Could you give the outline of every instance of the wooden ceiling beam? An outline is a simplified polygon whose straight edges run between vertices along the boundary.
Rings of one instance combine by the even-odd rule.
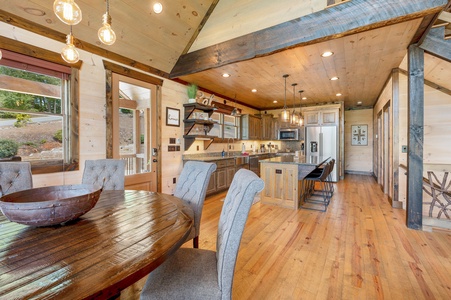
[[[353,0],[337,6],[333,6],[321,11],[268,28],[186,54],[180,57],[170,74],[170,79],[207,70],[242,61],[265,56],[292,48],[309,45],[350,35],[427,16],[438,13],[448,4],[448,0],[419,0],[403,1],[381,0],[376,1],[358,0]]]
[[[451,40],[445,40],[445,27],[432,28],[425,37],[423,41],[420,46],[421,49],[430,54],[440,58],[449,62],[451,62]]]

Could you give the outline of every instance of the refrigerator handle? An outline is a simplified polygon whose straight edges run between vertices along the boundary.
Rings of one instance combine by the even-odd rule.
[[[323,133],[321,133],[323,132],[319,133],[319,156],[323,156]]]

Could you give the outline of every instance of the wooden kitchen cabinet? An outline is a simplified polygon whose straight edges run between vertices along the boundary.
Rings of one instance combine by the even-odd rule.
[[[241,116],[241,139],[246,140],[260,140],[262,135],[261,133],[262,129],[261,122],[261,118],[253,115],[246,114]]]
[[[327,110],[320,110],[304,111],[304,122],[306,126],[311,125],[338,125],[339,121],[338,119],[339,117],[338,109],[329,109]]]
[[[276,132],[276,123],[274,118],[272,114],[264,114],[261,115],[261,119],[262,134],[261,139],[264,140],[273,140],[277,139]]]

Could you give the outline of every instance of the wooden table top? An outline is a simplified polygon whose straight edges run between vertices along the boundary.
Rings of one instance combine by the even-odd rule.
[[[158,266],[181,246],[188,235],[193,223],[191,209],[184,205],[180,199],[169,195],[142,191],[103,191],[98,202],[94,208],[79,219],[63,226],[43,227],[37,228],[10,222],[0,212],[0,299],[88,299],[97,298],[104,299],[117,294],[123,289],[145,276]]]

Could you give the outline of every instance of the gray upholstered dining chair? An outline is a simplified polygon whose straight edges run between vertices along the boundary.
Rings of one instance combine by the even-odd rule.
[[[0,185],[1,189],[0,192],[0,196],[32,188],[32,181],[31,164],[28,162],[0,162]]]
[[[86,160],[82,180],[82,184],[97,184],[101,186],[103,185],[103,190],[124,190],[125,182],[125,160],[115,159],[99,159],[95,160]]]
[[[241,168],[235,175],[224,202],[219,221],[216,247],[216,251],[190,248],[181,248],[172,256],[156,269],[150,273],[141,294],[141,300],[154,299],[231,299],[235,266],[243,230],[255,195],[264,188],[264,182],[254,172]]]
[[[180,198],[191,207],[194,213],[193,217],[194,219],[194,224],[190,233],[186,241],[193,239],[193,247],[198,249],[198,241],[200,230],[200,224],[204,202],[208,185],[212,174],[216,169],[216,164],[198,161],[187,161],[184,166],[178,179],[174,193],[174,196]]]

